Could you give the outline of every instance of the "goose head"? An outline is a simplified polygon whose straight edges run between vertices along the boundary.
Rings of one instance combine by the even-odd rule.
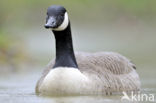
[[[55,31],[62,31],[66,29],[69,23],[68,15],[66,9],[62,6],[57,5],[53,5],[49,7],[48,7],[47,11],[47,15],[46,20],[45,28],[54,30]]]

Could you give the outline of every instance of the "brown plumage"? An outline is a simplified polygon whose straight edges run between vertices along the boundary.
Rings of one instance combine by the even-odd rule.
[[[80,52],[75,54],[78,65],[78,68],[82,74],[83,74],[91,80],[94,85],[94,93],[109,93],[127,91],[136,91],[140,89],[140,82],[139,77],[135,69],[135,65],[131,63],[128,59],[121,55],[117,53],[109,52],[88,53]],[[48,65],[44,71],[41,78],[40,79],[37,84],[36,88],[36,92],[39,92],[39,88],[42,83],[42,82],[45,77],[49,72],[52,68],[54,64],[54,60],[52,60]]]

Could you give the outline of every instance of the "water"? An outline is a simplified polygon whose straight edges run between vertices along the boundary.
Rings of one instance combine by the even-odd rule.
[[[155,81],[156,75],[155,76],[156,72],[155,66],[156,66],[155,60],[156,56],[155,52],[156,48],[155,49],[156,42],[155,38],[156,38],[153,34],[155,29],[153,29],[153,32],[148,33],[147,34],[148,30],[147,28],[144,32],[142,30],[142,37],[139,36],[139,31],[131,32],[130,31],[126,32],[119,33],[119,31],[111,30],[95,29],[98,31],[90,32],[88,28],[86,31],[82,28],[77,30],[73,30],[74,44],[75,50],[89,51],[93,52],[98,51],[116,51],[126,56],[126,57],[130,57],[135,63],[137,66],[137,72],[139,73],[142,85],[142,93],[150,94],[154,94],[155,96],[155,101],[152,103],[156,102],[156,79]],[[95,96],[72,96],[52,97],[48,97],[36,96],[35,93],[35,85],[41,74],[42,70],[37,67],[29,67],[28,71],[26,72],[19,72],[11,73],[7,75],[0,76],[0,103],[121,103],[121,96],[123,95],[115,95],[107,96],[103,95]],[[30,36],[24,38],[28,47],[33,56],[38,57],[43,60],[44,58],[47,62],[41,67],[44,67],[50,60],[52,56],[50,55],[54,54],[55,49],[54,44],[54,39],[51,33],[43,29],[41,31],[35,32],[39,29],[38,28],[32,32],[28,33],[29,32],[23,32],[26,34],[34,34]],[[149,103],[144,101],[140,103]],[[139,38],[142,40],[137,40],[137,38]],[[81,39],[81,42],[78,41]],[[93,34],[97,34],[97,35],[93,35]],[[102,30],[104,31],[99,31]],[[46,33],[47,35],[44,34]],[[128,35],[123,35],[126,34]],[[128,36],[130,37],[125,37]]]
[[[35,88],[36,82],[38,79],[40,75],[40,73],[36,68],[35,70],[26,72],[27,73],[19,72],[1,77],[0,82],[0,102],[3,103],[121,103],[121,97],[124,96],[120,94],[118,95],[111,95],[107,96],[105,95],[101,95],[95,96],[97,95],[91,96],[70,96],[52,97],[44,97],[35,95]],[[156,95],[156,82],[153,81],[155,80],[148,80],[144,78],[142,78],[142,93],[151,94],[152,94]],[[155,99],[156,101],[156,96]],[[143,103],[142,101],[141,103]],[[145,103],[147,103],[146,101]]]
[[[53,97],[48,97],[36,96],[35,93],[35,86],[36,82],[39,77],[40,73],[32,72],[34,73],[25,74],[17,73],[16,75],[8,76],[6,77],[8,78],[1,78],[0,85],[0,102],[3,103],[81,103],[79,102],[84,103],[101,103],[105,102],[112,103],[115,101],[119,101],[120,100],[120,96],[71,96]]]

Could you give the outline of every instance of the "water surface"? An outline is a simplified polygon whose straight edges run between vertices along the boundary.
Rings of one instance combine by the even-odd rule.
[[[0,102],[3,103],[121,103],[121,96],[123,95],[113,95],[105,96],[107,95],[89,96],[70,96],[52,97],[48,97],[36,96],[35,93],[35,85],[40,75],[40,72],[32,71],[34,72],[22,73],[16,73],[13,75],[7,76],[9,75],[3,76],[0,80]],[[151,94],[151,93],[155,95],[156,93],[156,86],[155,88],[156,82],[149,80],[144,79],[143,84],[144,87],[142,89],[143,93]],[[142,101],[141,103],[143,103]],[[145,103],[147,103],[146,101]]]

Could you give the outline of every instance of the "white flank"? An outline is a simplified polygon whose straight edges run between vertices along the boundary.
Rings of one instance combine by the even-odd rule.
[[[39,88],[41,93],[44,94],[49,95],[66,94],[80,94],[86,90],[88,82],[88,78],[79,71],[78,69],[74,68],[63,67],[60,67],[53,69],[48,73],[44,79],[40,88]]]
[[[61,25],[57,28],[52,28],[52,30],[59,31],[65,30],[67,27],[69,23],[69,20],[67,12],[65,12],[64,17],[64,19]]]

